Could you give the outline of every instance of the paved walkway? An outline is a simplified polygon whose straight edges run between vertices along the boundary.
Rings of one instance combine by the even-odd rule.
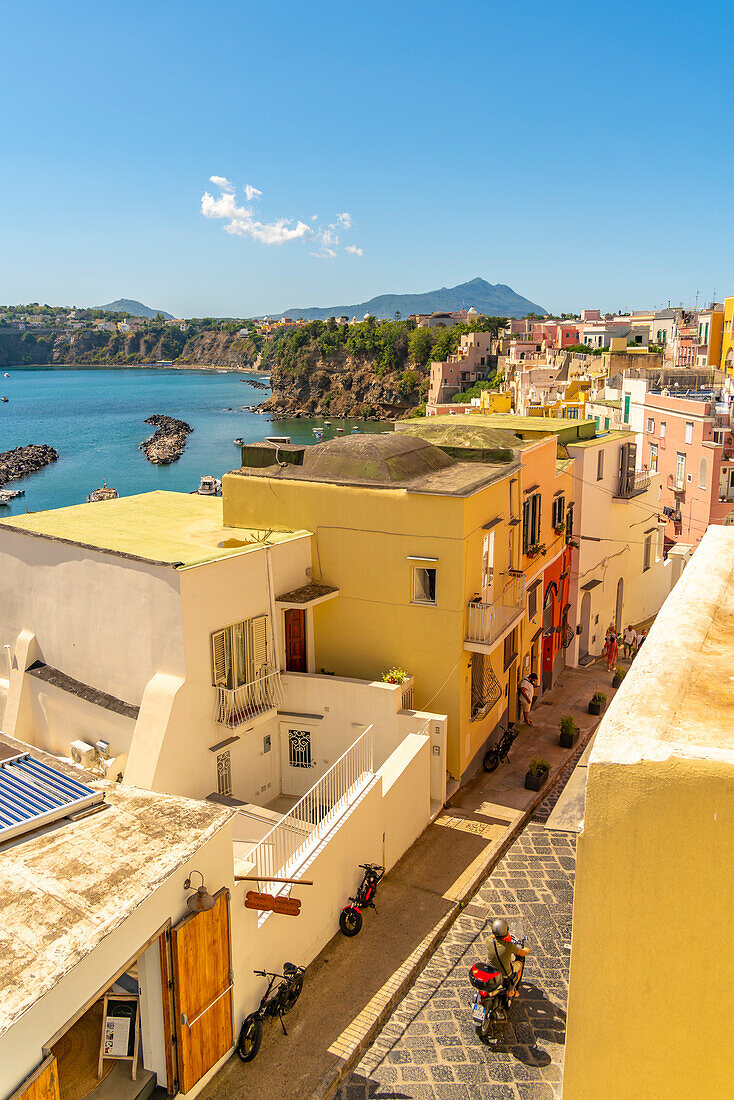
[[[296,1008],[287,1018],[288,1037],[275,1025],[266,1027],[261,1052],[253,1063],[243,1065],[235,1055],[202,1093],[203,1100],[223,1100],[245,1090],[266,1100],[283,1096],[329,1097],[358,1063],[370,1043],[451,928],[456,919],[481,921],[488,901],[476,901],[463,910],[490,869],[496,865],[542,796],[523,788],[529,758],[541,756],[551,763],[550,787],[576,753],[558,747],[559,722],[562,715],[572,712],[581,730],[581,746],[599,722],[587,713],[587,704],[594,691],[602,690],[612,699],[611,675],[595,664],[585,669],[565,670],[553,690],[533,710],[534,727],[524,727],[506,763],[491,775],[481,772],[457,794],[380,885],[376,912],[367,912],[362,933],[351,941],[337,933],[308,968],[303,993]],[[555,906],[550,889],[544,889],[537,901],[524,893],[508,903]],[[529,875],[505,860],[502,873],[518,869],[516,889],[529,890]],[[468,983],[456,977],[456,989],[465,985],[460,1016],[466,1011]],[[460,1088],[456,1095],[463,1097],[461,1076],[445,1079]],[[287,929],[284,925],[284,957],[288,957]],[[566,847],[565,859],[572,842],[566,838],[560,848]],[[558,873],[547,878],[560,888]],[[554,850],[547,858],[556,862],[560,858]]]
[[[575,863],[575,836],[547,831],[542,823],[560,791],[560,786],[514,843],[453,927],[409,993],[404,997],[348,1082],[337,1092],[337,1100],[469,1100],[477,1097],[492,1100],[555,1100],[561,1092]],[[477,1037],[469,1014],[473,991],[467,978],[470,965],[483,957],[483,943],[493,917],[507,915],[515,935],[528,934],[531,947],[521,987],[521,1001],[513,1007],[508,1023],[498,1024],[487,1043]]]

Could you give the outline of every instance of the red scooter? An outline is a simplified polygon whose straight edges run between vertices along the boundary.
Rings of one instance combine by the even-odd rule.
[[[340,915],[339,922],[342,933],[346,936],[351,937],[356,936],[362,928],[363,919],[362,910],[366,908],[375,908],[374,901],[378,884],[385,872],[385,868],[374,864],[360,865],[365,873],[355,896],[349,899],[351,904],[343,908]]]

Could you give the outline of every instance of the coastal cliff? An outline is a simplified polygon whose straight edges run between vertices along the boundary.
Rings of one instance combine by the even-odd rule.
[[[386,372],[378,376],[374,363],[359,357],[347,356],[335,363],[334,358],[316,360],[309,371],[296,375],[280,364],[271,367],[272,394],[256,411],[286,417],[316,417],[394,419],[400,418],[418,405],[421,399],[421,376],[415,372],[396,371]]]
[[[138,365],[169,361],[182,366],[210,366],[234,370],[252,370],[258,367],[259,355],[249,339],[221,331],[205,329],[189,336],[174,328],[166,328],[161,332],[108,333],[83,330],[72,333],[43,332],[39,333],[0,333],[0,367],[30,365],[56,365],[103,366],[109,364]]]

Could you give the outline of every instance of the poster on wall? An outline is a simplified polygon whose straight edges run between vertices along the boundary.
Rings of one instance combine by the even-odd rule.
[[[106,993],[104,997],[103,1017],[98,1069],[98,1077],[102,1076],[103,1059],[127,1060],[132,1063],[132,1080],[136,1079],[139,1042],[139,997],[135,994],[114,994]]]

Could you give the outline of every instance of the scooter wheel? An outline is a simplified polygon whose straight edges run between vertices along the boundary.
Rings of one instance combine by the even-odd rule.
[[[240,1059],[244,1062],[248,1062],[254,1059],[258,1052],[262,1041],[263,1027],[262,1022],[256,1014],[250,1014],[243,1022],[239,1035],[237,1045],[237,1052]]]
[[[492,773],[498,768],[500,762],[499,757],[495,752],[490,751],[485,754],[483,761],[483,767],[485,772]]]
[[[362,926],[363,920],[361,912],[353,907],[349,906],[342,910],[339,920],[340,928],[343,934],[348,937],[356,936],[360,931]]]

